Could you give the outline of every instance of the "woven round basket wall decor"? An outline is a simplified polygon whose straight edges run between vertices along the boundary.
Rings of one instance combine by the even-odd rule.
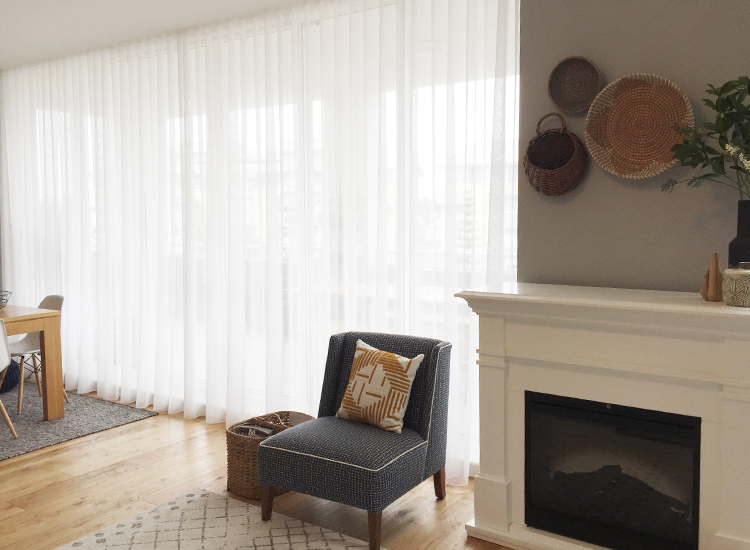
[[[578,56],[573,56],[564,59],[558,63],[551,73],[548,80],[548,93],[550,98],[557,107],[564,112],[573,114],[585,112],[589,107],[602,87],[601,75],[596,65],[589,59]]]
[[[530,183],[535,190],[547,196],[557,196],[565,194],[573,190],[582,180],[585,175],[588,163],[588,155],[582,141],[573,133],[567,131],[564,118],[558,113],[549,113],[539,120],[536,130],[536,137],[530,141],[523,162],[525,173]],[[540,132],[542,122],[549,117],[558,117],[561,123],[561,127]]]
[[[683,137],[675,131],[674,126],[694,126],[694,117],[692,107],[686,95],[670,81],[657,75],[633,74],[619,78],[604,88],[596,97],[589,110],[585,123],[585,138],[590,154],[603,169],[617,176],[632,179],[642,179],[657,175],[676,163],[670,148],[674,145],[683,142]]]

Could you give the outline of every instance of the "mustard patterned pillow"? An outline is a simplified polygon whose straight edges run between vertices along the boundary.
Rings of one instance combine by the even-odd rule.
[[[404,416],[407,406],[412,384],[419,366],[424,358],[423,353],[411,359],[377,349],[358,339],[348,385],[337,416],[341,418],[367,423],[401,434]]]

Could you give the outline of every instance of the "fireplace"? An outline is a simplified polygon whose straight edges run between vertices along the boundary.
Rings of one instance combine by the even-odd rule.
[[[525,519],[527,526],[617,550],[698,550],[700,462],[700,418],[525,391]]]
[[[697,293],[541,285],[521,283],[459,294],[479,316],[479,366],[480,468],[474,479],[474,517],[466,526],[468,534],[516,550],[590,550],[594,548],[681,550],[750,550],[750,320],[750,309],[703,301]],[[597,495],[607,495],[620,503],[635,500],[651,501],[647,512],[653,521],[638,522],[638,509],[616,506],[600,509]],[[540,401],[543,410],[526,422],[528,394],[552,395]],[[541,433],[541,443],[534,443],[534,432]],[[527,450],[539,458],[527,460]],[[671,526],[658,530],[660,522]]]

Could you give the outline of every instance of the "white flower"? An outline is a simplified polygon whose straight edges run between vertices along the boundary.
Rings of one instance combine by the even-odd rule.
[[[725,149],[729,155],[733,156],[734,155],[739,151],[739,147],[733,145],[729,143],[725,144]]]
[[[750,172],[750,160],[749,160],[745,157],[744,153],[740,152],[738,158],[740,162],[747,171]]]

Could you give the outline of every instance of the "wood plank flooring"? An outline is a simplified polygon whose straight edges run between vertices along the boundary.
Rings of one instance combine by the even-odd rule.
[[[186,420],[180,415],[160,415],[9,459],[0,462],[0,550],[43,550],[52,549],[197,488],[226,495],[226,445],[224,424],[207,425],[203,419]],[[473,515],[473,481],[466,487],[448,486],[446,499],[437,501],[431,477],[387,508],[383,514],[382,546],[390,550],[452,549],[503,550],[500,546],[466,536],[464,525]],[[273,511],[322,526],[362,540],[367,538],[367,515],[364,511],[300,494],[288,493],[275,498]]]

